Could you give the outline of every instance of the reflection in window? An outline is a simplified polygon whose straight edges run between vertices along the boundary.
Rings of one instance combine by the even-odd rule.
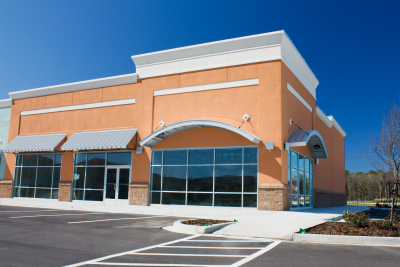
[[[289,150],[288,154],[289,156],[289,167],[288,169],[289,185],[291,188],[291,195],[290,199],[292,208],[312,207],[313,192],[312,185],[312,178],[313,164],[313,160],[292,150]]]

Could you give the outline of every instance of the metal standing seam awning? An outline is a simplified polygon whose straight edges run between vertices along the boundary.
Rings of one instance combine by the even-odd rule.
[[[49,135],[44,135],[22,136],[18,136],[6,146],[3,150],[3,152],[11,153],[16,152],[50,152],[55,151],[56,147],[66,138],[66,134],[53,134]]]
[[[133,129],[114,130],[104,131],[96,131],[90,132],[74,133],[68,140],[60,149],[64,151],[83,150],[108,149],[126,149],[134,136],[137,132],[137,128]]]
[[[206,120],[191,120],[187,121],[184,121],[172,124],[162,128],[149,135],[140,141],[140,145],[144,147],[152,147],[161,141],[170,136],[177,133],[187,130],[201,128],[214,128],[228,130],[236,133],[246,138],[252,142],[258,144],[260,143],[261,139],[253,134],[246,131],[235,126],[220,122],[216,121]]]
[[[314,159],[323,158],[328,158],[328,153],[325,144],[321,135],[318,131],[314,130],[310,130],[306,131],[295,131],[289,138],[287,142],[288,148],[291,147],[305,146],[308,145],[310,149],[312,156]]]

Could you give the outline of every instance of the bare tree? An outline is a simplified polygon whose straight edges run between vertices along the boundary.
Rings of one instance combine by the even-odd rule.
[[[390,218],[390,222],[393,222],[394,207],[396,196],[397,198],[400,170],[400,106],[395,104],[391,108],[390,112],[383,117],[381,133],[375,137],[370,134],[369,150],[370,149],[372,153],[366,153],[365,157],[374,167],[378,171],[390,172],[394,175],[390,175],[390,182],[394,185],[391,191],[392,195],[392,205]]]

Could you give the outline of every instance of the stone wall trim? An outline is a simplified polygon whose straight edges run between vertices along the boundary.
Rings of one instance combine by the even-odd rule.
[[[13,180],[1,180],[0,183],[0,198],[12,198]]]

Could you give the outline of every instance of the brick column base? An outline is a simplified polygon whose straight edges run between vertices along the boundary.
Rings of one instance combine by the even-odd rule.
[[[150,195],[149,188],[149,184],[147,183],[131,183],[130,186],[129,205],[135,205],[148,206],[149,204],[149,193]]]
[[[258,210],[274,210],[278,211],[289,210],[290,206],[289,195],[289,186],[281,184],[259,184],[258,187]]]
[[[339,206],[347,205],[347,197],[346,193],[342,193],[338,192],[324,190],[318,189],[314,189],[314,203],[313,207],[316,208],[328,207]]]
[[[0,183],[0,198],[12,198],[13,180],[1,180]]]
[[[71,202],[72,200],[72,182],[59,182],[58,200],[58,201]]]

